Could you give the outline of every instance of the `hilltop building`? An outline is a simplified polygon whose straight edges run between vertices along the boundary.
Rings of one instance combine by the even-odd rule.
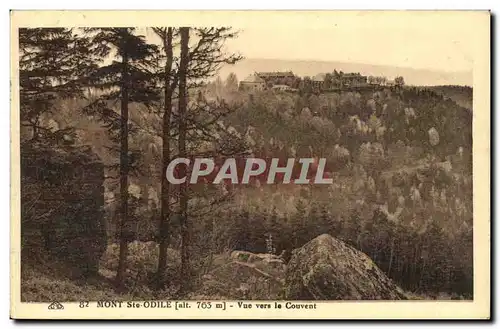
[[[346,73],[348,74],[344,74],[341,78],[343,87],[344,86],[348,86],[346,87],[353,86],[359,86],[366,85],[367,83],[367,77],[362,75],[359,73]]]
[[[328,90],[345,87],[358,87],[367,85],[368,78],[364,76],[359,73],[331,74],[328,78],[328,74],[323,73],[319,73],[311,79],[312,83],[314,89],[319,90]]]
[[[266,82],[256,74],[252,74],[240,82],[239,87],[241,90],[254,91],[260,91],[264,90],[266,86]]]
[[[332,73],[319,73],[310,79],[311,86],[313,91],[318,92],[338,90],[353,88],[353,89],[364,88],[368,86],[374,86],[372,87],[383,86],[392,87],[404,84],[402,76],[395,80],[387,80],[387,77],[365,76],[358,72],[354,73],[349,73],[337,72],[336,70]],[[259,91],[270,89],[274,91],[297,91],[302,79],[290,71],[285,72],[256,72],[240,82],[240,90]]]
[[[288,71],[286,72],[260,72],[256,73],[256,75],[265,80],[283,79],[290,78],[294,79],[295,77],[294,73],[292,71]]]
[[[316,75],[311,79],[311,81],[314,89],[320,90],[323,90],[325,86],[325,82],[326,74],[324,73],[320,73]]]
[[[286,85],[293,88],[295,85],[298,78],[291,70],[286,72],[256,72],[255,74],[259,77],[265,81],[266,85],[270,88],[274,85]]]

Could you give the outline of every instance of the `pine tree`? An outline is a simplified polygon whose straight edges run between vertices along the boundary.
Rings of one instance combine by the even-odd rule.
[[[280,237],[282,233],[281,223],[278,217],[277,210],[274,205],[268,216],[267,221],[267,233],[270,238],[271,236],[271,241],[272,241],[270,250],[268,247],[268,253],[276,253],[277,250],[281,250],[282,246],[281,241],[282,241]]]
[[[306,225],[307,221],[306,216],[307,218],[307,206],[301,197],[297,202],[296,206],[296,212],[292,216],[290,222],[291,237],[291,242],[292,246],[288,249],[294,249],[299,247],[303,245],[307,240],[307,227]]]
[[[116,277],[116,283],[122,287],[126,268],[126,260],[128,252],[128,243],[134,239],[134,229],[128,218],[128,176],[139,155],[129,152],[129,133],[134,131],[129,122],[129,104],[134,103],[150,105],[158,101],[158,94],[155,85],[154,75],[150,69],[157,56],[157,46],[146,43],[144,37],[134,34],[135,28],[90,28],[85,31],[91,36],[92,48],[92,54],[103,61],[112,58],[112,63],[102,65],[89,75],[87,82],[95,88],[105,91],[98,99],[85,108],[86,113],[97,116],[109,130],[111,135],[119,144],[120,210],[121,215],[120,228],[120,247],[119,262]],[[120,109],[119,113],[112,108],[112,103],[120,100]]]
[[[66,198],[66,191],[72,188],[66,184],[76,181],[73,175],[85,165],[79,164],[75,167],[74,161],[80,161],[84,163],[90,159],[88,149],[77,144],[73,126],[63,128],[49,124],[49,119],[57,117],[59,112],[66,110],[62,106],[64,100],[83,97],[83,78],[96,66],[90,54],[89,40],[67,28],[19,28],[19,79],[21,146],[21,206],[22,236],[34,236],[32,230],[36,230],[45,240],[45,252],[51,252],[69,265],[76,266],[81,274],[92,275],[97,273],[99,257],[106,247],[106,232],[98,208],[99,200],[94,200],[87,206],[86,200],[65,200],[56,207],[46,198],[55,187],[62,198]],[[82,241],[86,241],[84,248],[73,248]]]
[[[225,86],[228,91],[233,92],[238,90],[238,79],[235,73],[231,72],[227,77],[225,82]]]
[[[317,225],[319,229],[317,233],[319,234],[317,235],[324,234],[329,234],[335,237],[338,232],[335,232],[334,228],[330,220],[330,214],[326,204],[322,203],[319,207],[320,207],[318,218],[318,223]]]
[[[67,129],[56,131],[49,129],[43,122],[43,116],[51,114],[58,110],[56,100],[74,97],[83,95],[81,77],[87,75],[94,65],[89,54],[89,48],[88,39],[75,34],[72,29],[62,28],[20,28],[19,33],[19,51],[20,109],[21,127],[27,128],[31,136],[27,139],[34,141],[39,141],[44,139],[51,143],[57,143],[63,138],[69,138],[73,129]]]

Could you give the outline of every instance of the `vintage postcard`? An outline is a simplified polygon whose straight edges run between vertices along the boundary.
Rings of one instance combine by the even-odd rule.
[[[11,11],[11,317],[15,319],[490,319],[490,12],[486,11]]]

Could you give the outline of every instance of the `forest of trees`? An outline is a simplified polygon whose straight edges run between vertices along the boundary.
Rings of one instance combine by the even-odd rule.
[[[182,296],[194,289],[206,263],[228,250],[244,250],[263,253],[271,251],[285,256],[319,234],[326,233],[341,239],[367,254],[392,278],[407,290],[422,294],[444,292],[472,296],[472,113],[451,100],[427,89],[406,87],[391,91],[341,92],[318,95],[306,90],[298,94],[278,94],[267,91],[257,94],[248,94],[238,90],[238,77],[231,73],[224,82],[217,74],[220,67],[238,62],[242,56],[223,51],[225,42],[238,36],[231,28],[148,27],[148,38],[137,28],[100,28],[72,29],[58,28],[20,29],[20,116],[21,122],[23,265],[36,273],[49,245],[39,246],[38,235],[46,238],[65,229],[70,237],[85,236],[86,240],[76,247],[63,249],[63,263],[69,253],[87,255],[77,258],[80,263],[87,262],[86,278],[103,275],[102,263],[110,263],[107,250],[116,250],[116,262],[112,264],[113,286],[120,293],[129,291],[131,276],[136,267],[134,242],[153,242],[158,245],[153,260],[148,263],[145,285],[159,292],[177,284],[176,293]],[[329,187],[254,186],[238,188],[221,185],[191,186],[187,184],[170,185],[165,174],[168,163],[178,157],[250,157],[325,157],[335,182]],[[80,163],[101,162],[104,169],[102,223],[95,213],[83,216],[81,207],[71,216],[54,217],[56,210],[45,209],[41,190],[58,185],[62,176]],[[45,165],[41,174],[28,168]]]
[[[249,192],[242,193],[240,206],[246,205],[244,210],[226,210],[216,215],[222,223],[220,228],[228,228],[219,240],[221,245],[230,244],[230,248],[266,252],[265,235],[271,232],[277,252],[290,251],[322,233],[328,233],[345,241],[367,254],[392,278],[406,289],[423,293],[445,292],[472,296],[472,112],[441,95],[424,88],[407,87],[399,91],[387,90],[361,93],[349,92],[324,95],[278,94],[266,92],[251,96],[238,94],[232,97],[247,99],[245,105],[227,118],[228,123],[250,139],[254,154],[266,156],[279,154],[282,158],[317,156],[327,158],[327,170],[334,172],[334,184],[330,187],[275,187],[262,186],[256,196],[248,196]],[[228,225],[236,220],[242,224]]]
[[[45,147],[75,147],[77,143],[70,136],[72,129],[52,129],[44,125],[44,119],[59,115],[60,107],[64,99],[77,100],[82,108],[74,108],[64,114],[76,123],[81,115],[89,116],[107,129],[110,143],[106,148],[110,155],[118,161],[109,164],[106,173],[119,184],[117,207],[119,215],[118,233],[120,244],[119,262],[116,277],[116,286],[122,286],[125,275],[128,243],[136,239],[132,213],[133,198],[129,194],[129,175],[141,171],[142,149],[131,149],[130,138],[141,131],[155,129],[153,137],[160,136],[163,145],[158,167],[164,169],[172,158],[185,156],[196,151],[215,154],[221,150],[230,154],[244,148],[227,132],[218,133],[217,121],[233,109],[222,101],[207,101],[198,91],[205,80],[213,76],[221,65],[235,63],[241,57],[222,52],[221,48],[225,41],[236,36],[229,28],[159,28],[152,28],[161,44],[149,43],[133,28],[90,28],[77,31],[63,28],[45,29],[20,29],[21,122],[23,129],[22,149],[27,149],[35,144]],[[171,212],[174,207],[180,222],[182,258],[182,276],[186,277],[185,283],[190,283],[189,236],[189,220],[187,213],[189,194],[186,185],[180,185],[176,191],[169,187],[166,179],[162,179],[161,223],[157,238],[160,243],[160,255],[158,263],[157,280],[163,283],[166,264],[166,251],[171,233],[169,226]],[[147,127],[132,120],[146,113],[150,114]],[[224,145],[227,140],[233,141],[232,145]],[[173,206],[171,193],[177,200]],[[202,144],[208,145],[203,151]]]

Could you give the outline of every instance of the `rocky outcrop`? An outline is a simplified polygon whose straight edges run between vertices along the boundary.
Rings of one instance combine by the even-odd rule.
[[[292,257],[287,267],[285,285],[285,299],[294,300],[392,300],[407,299],[403,291],[388,278],[374,263],[367,255],[326,234],[323,234],[312,240],[300,248],[293,251]]]
[[[200,280],[200,285],[190,297],[192,299],[227,299],[274,300],[278,299],[297,300],[390,300],[407,299],[406,294],[382,272],[367,255],[326,234],[317,237],[300,248],[294,250],[290,261],[287,266],[281,257],[269,254],[258,254],[245,251],[234,251],[230,254],[216,256],[212,262],[212,266]]]

